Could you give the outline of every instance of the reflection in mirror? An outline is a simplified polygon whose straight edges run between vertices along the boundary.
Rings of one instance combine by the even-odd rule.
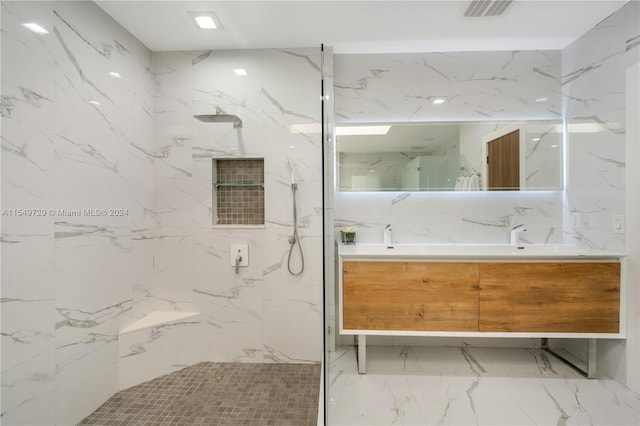
[[[537,120],[537,121],[390,123],[369,123],[338,125],[336,130],[338,155],[337,182],[339,191],[470,191],[493,190],[562,190],[562,154],[563,126],[560,120]]]

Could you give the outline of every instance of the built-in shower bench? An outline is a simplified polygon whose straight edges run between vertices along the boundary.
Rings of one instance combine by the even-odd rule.
[[[385,244],[366,244],[348,245],[340,244],[338,248],[339,260],[338,270],[339,334],[357,336],[358,372],[366,374],[366,339],[367,335],[514,338],[540,338],[542,348],[550,351],[548,338],[573,338],[588,339],[589,355],[586,365],[580,366],[589,377],[594,377],[596,368],[596,339],[621,339],[626,337],[626,303],[624,254],[584,252],[563,246],[455,245]]]
[[[201,352],[198,347],[200,327],[200,313],[196,312],[164,311],[153,311],[119,331],[118,339],[119,355],[119,389],[121,390],[199,362]]]

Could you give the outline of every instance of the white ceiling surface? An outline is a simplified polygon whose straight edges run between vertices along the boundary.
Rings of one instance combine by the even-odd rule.
[[[463,16],[469,1],[183,1],[126,1],[95,1],[98,5],[143,43],[152,51],[207,50],[269,48],[317,47],[322,44],[333,47],[335,53],[372,53],[445,51],[562,49],[624,5],[627,1],[604,0],[542,1],[517,0],[499,17],[467,18]],[[200,12],[215,12],[223,26],[223,30],[199,30],[187,12]]]

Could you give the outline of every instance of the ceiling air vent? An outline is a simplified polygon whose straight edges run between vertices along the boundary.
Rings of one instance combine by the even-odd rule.
[[[514,0],[474,0],[469,5],[464,14],[465,17],[499,16],[503,14],[513,1]]]

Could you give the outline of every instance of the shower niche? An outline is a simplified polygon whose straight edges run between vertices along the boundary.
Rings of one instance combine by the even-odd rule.
[[[225,158],[223,159],[213,159],[212,175],[213,181],[213,226],[264,226],[264,158],[237,158],[231,159]]]

